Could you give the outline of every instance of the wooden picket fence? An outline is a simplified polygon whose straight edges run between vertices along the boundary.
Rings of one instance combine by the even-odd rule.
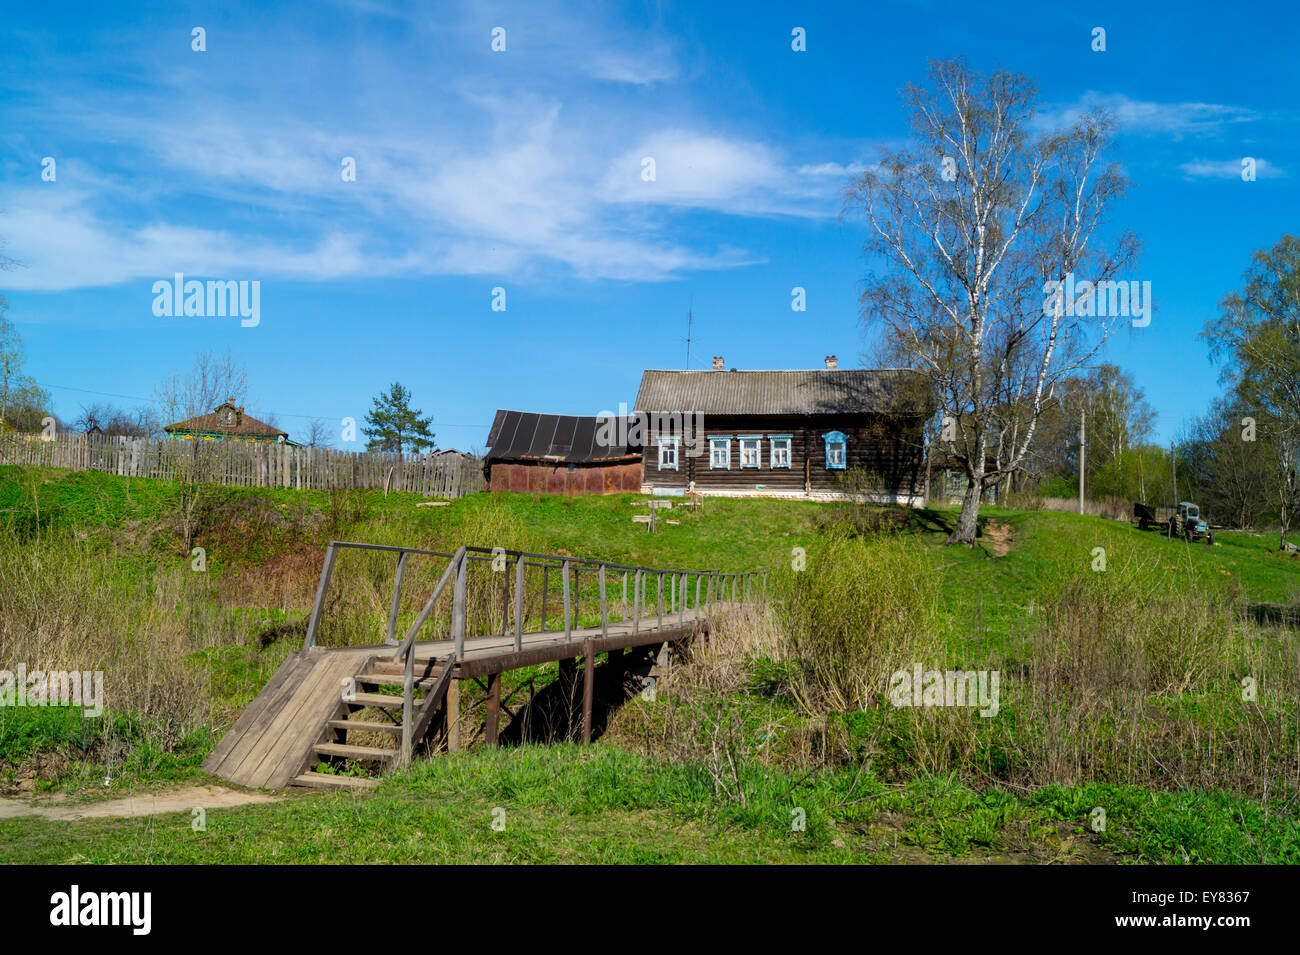
[[[192,474],[201,474],[204,481],[231,485],[307,489],[362,488],[412,492],[432,497],[453,498],[486,488],[480,460],[458,455],[437,456],[378,452],[356,452],[255,442],[143,438],[63,433],[49,438],[11,433],[0,435],[0,464],[42,466],[87,471],[99,471],[125,476],[176,480]]]

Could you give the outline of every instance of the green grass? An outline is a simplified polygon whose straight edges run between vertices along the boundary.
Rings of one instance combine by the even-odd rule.
[[[128,714],[107,712],[96,718],[87,718],[78,707],[49,706],[45,707],[0,707],[0,780],[10,786],[18,785],[17,766],[44,761],[58,768],[32,780],[39,791],[58,790],[68,794],[89,794],[98,798],[195,779],[202,776],[201,764],[215,743],[215,736],[209,727],[165,728],[148,719]]]
[[[847,770],[804,779],[754,767],[743,775],[745,803],[718,800],[708,773],[699,766],[659,764],[615,747],[558,746],[479,751],[430,761],[391,777],[373,794],[293,794],[279,803],[208,810],[206,831],[194,831],[190,812],[139,818],[56,822],[28,816],[0,822],[0,861],[7,863],[532,863],[864,863],[897,861],[1038,862],[1300,862],[1300,828],[1293,817],[1228,796],[1196,793],[1152,794],[1129,787],[1052,787],[1024,797],[994,788],[980,793],[946,778],[919,778],[903,786],[887,786],[865,773]],[[1096,806],[1107,809],[1106,831],[1093,833],[1089,822]],[[800,815],[807,821],[801,832],[793,827]]]

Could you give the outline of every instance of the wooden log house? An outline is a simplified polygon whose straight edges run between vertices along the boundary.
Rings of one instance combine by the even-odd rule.
[[[714,358],[713,371],[645,370],[635,406],[645,425],[641,464],[642,493],[843,499],[853,483],[874,501],[919,506],[924,504],[925,452],[923,426],[926,415],[918,375],[901,369],[838,369],[835,356],[827,356],[824,368],[811,370],[726,370],[722,357]]]

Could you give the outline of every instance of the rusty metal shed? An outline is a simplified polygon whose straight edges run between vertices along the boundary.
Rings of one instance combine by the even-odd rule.
[[[497,411],[489,436],[485,472],[492,490],[556,493],[603,493],[636,492],[640,490],[641,449],[628,441],[634,418],[624,416],[621,427],[614,426],[613,443],[602,443],[604,421],[596,416],[557,415],[503,409]]]

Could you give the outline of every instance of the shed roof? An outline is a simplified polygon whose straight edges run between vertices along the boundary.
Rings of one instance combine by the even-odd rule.
[[[524,459],[551,460],[560,463],[588,463],[639,455],[640,449],[629,444],[627,439],[632,429],[632,417],[624,417],[624,427],[615,430],[614,439],[624,438],[623,443],[601,444],[603,420],[596,416],[559,415],[498,409],[489,436],[489,459]]]
[[[903,411],[923,405],[919,391],[911,391],[912,383],[920,383],[918,374],[906,369],[817,369],[809,370],[697,371],[645,370],[634,409],[640,412],[662,413],[675,412],[721,415],[763,414],[822,414]]]

